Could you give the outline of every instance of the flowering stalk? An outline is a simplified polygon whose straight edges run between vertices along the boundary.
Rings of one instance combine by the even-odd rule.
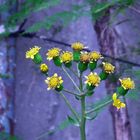
[[[70,79],[76,88],[79,92],[80,93],[81,92],[79,88],[72,78],[63,66],[62,67],[63,70]]]
[[[73,114],[76,118],[79,123],[80,120],[78,115],[72,107],[68,100],[67,99],[64,95],[64,93],[63,95],[60,91],[59,93],[63,98],[66,103]]]
[[[85,111],[86,110],[85,105],[86,104],[85,101],[85,96],[84,94],[81,98],[81,119],[80,128],[80,132],[81,140],[86,140],[86,131],[85,133],[86,125]],[[83,90],[82,76],[82,73],[80,73],[79,84],[80,82],[80,87],[79,87],[82,94]]]
[[[88,115],[98,110],[111,103],[115,107],[119,110],[127,105],[121,101],[120,95],[121,96],[125,96],[129,90],[134,88],[135,86],[134,81],[129,78],[127,78],[119,79],[120,83],[120,85],[112,96],[112,98],[105,102],[100,104],[96,107],[94,107],[91,109],[86,110],[86,97],[92,96],[96,87],[98,87],[101,82],[101,81],[106,80],[111,73],[114,73],[115,67],[111,64],[107,62],[102,62],[102,72],[98,74],[99,73],[97,73],[93,71],[97,68],[97,64],[98,60],[102,59],[102,55],[98,52],[94,51],[89,53],[84,51],[83,52],[84,46],[82,43],[78,42],[72,44],[72,46],[73,52],[65,51],[61,52],[60,48],[55,48],[49,49],[47,53],[46,54],[48,61],[53,60],[54,64],[62,69],[72,82],[75,87],[78,91],[78,93],[75,93],[64,88],[64,85],[63,78],[56,73],[49,77],[49,68],[47,64],[46,63],[42,63],[42,58],[39,52],[41,48],[36,46],[32,48],[28,51],[26,53],[26,58],[28,58],[32,59],[35,64],[39,64],[40,66],[40,72],[46,76],[46,78],[45,82],[48,86],[48,90],[52,89],[63,98],[66,104],[76,119],[76,123],[73,118],[68,118],[70,122],[74,124],[79,123],[78,124],[80,131],[81,140],[86,140],[86,119],[90,118],[91,119]],[[65,92],[74,96],[80,101],[81,109],[81,114],[77,113],[63,93],[64,92]],[[79,87],[66,69],[65,68],[65,67],[71,71],[78,78],[79,82]],[[83,83],[83,75],[84,73],[88,68],[91,72],[84,78],[86,78],[85,82]],[[76,61],[77,68],[77,72],[76,72],[72,69],[73,61]],[[84,83],[86,88],[86,89],[82,87],[84,87]]]

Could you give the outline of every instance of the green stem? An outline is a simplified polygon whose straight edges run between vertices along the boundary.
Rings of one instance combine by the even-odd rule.
[[[86,135],[85,130],[86,124],[85,111],[85,97],[84,95],[81,99],[81,110],[82,114],[81,118],[80,129],[81,140],[86,140]]]
[[[78,78],[79,78],[78,74],[71,68],[69,68],[72,73]]]
[[[82,96],[81,99],[81,117],[80,128],[80,132],[81,140],[86,140],[86,134],[85,130],[86,124],[85,111],[86,107],[85,106],[85,96]],[[83,92],[83,88],[82,79],[82,73],[80,73],[79,81],[80,85],[80,89],[82,93]]]
[[[87,114],[94,112],[107,105],[112,102],[112,99],[108,101],[103,104],[100,105],[88,111],[86,111],[86,115]]]
[[[63,98],[66,103],[73,114],[76,118],[78,122],[80,121],[79,117],[75,110],[73,109],[71,105],[67,99],[64,95],[64,93],[63,95],[60,91],[59,93]]]
[[[81,93],[80,89],[79,88],[76,84],[72,78],[63,66],[62,67],[63,70],[70,79],[79,92]]]
[[[62,90],[70,94],[77,96],[81,96],[81,94],[77,94],[65,89]]]
[[[83,92],[83,88],[82,79],[82,73],[80,73],[79,81],[80,83],[80,88],[81,92]]]

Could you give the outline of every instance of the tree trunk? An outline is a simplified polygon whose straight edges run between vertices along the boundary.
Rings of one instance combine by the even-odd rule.
[[[113,56],[117,56],[120,51],[115,45],[116,45],[116,42],[120,42],[116,36],[117,31],[113,27],[109,27],[108,25],[110,18],[110,10],[107,10],[106,13],[106,15],[96,22],[94,26],[95,30],[96,31],[101,53],[107,54]],[[131,129],[130,123],[129,120],[128,112],[127,107],[119,111],[118,111],[112,106],[111,105],[110,110],[112,117],[114,130],[115,140],[132,140]],[[106,83],[107,93],[112,94],[113,94],[114,90],[117,86],[117,82],[112,83],[111,81],[107,80]],[[115,64],[117,70],[119,70],[119,66],[118,66],[117,62],[113,62],[111,63]],[[121,48],[121,52],[124,51],[124,48]]]

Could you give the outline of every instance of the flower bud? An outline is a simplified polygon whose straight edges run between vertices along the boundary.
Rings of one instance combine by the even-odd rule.
[[[59,92],[63,90],[63,85],[61,83],[61,85],[55,88],[55,90]]]

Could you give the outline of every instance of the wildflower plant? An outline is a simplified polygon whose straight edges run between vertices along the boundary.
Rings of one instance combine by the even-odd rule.
[[[71,44],[72,51],[62,51],[61,49],[57,48],[53,48],[49,50],[46,54],[47,60],[52,61],[55,65],[57,67],[61,68],[71,81],[75,87],[77,91],[76,92],[70,91],[66,89],[64,84],[63,79],[59,74],[55,73],[52,75],[49,74],[50,70],[46,63],[43,62],[42,57],[39,53],[39,51],[41,48],[36,46],[32,48],[28,51],[26,53],[26,58],[30,58],[34,63],[39,65],[41,73],[45,75],[46,77],[45,81],[48,90],[53,90],[54,92],[59,94],[63,98],[70,110],[72,114],[72,115],[68,117],[69,122],[79,127],[81,136],[81,140],[86,140],[86,135],[85,131],[86,127],[86,122],[87,120],[91,120],[95,118],[96,117],[91,115],[96,111],[112,103],[113,106],[118,110],[122,109],[120,108],[125,108],[126,104],[121,101],[121,97],[125,96],[129,90],[133,89],[135,86],[134,81],[132,80],[128,77],[122,78],[124,79],[119,79],[121,85],[117,88],[115,93],[113,93],[111,98],[95,107],[95,106],[89,109],[86,102],[86,98],[93,95],[95,90],[100,84],[103,81],[107,79],[109,75],[115,72],[115,66],[114,66],[110,63],[104,61],[102,55],[98,52],[94,51],[90,52],[85,51],[85,45],[79,42],[78,42]],[[64,92],[74,96],[81,102],[81,112],[77,112],[72,106],[69,101],[66,97],[64,93]],[[78,85],[73,79],[69,73],[67,69],[71,70],[79,81]],[[76,72],[72,69],[74,64],[77,65],[77,72]],[[101,72],[96,74],[95,69],[97,68],[101,68]],[[85,71],[86,71],[89,70],[89,74],[85,75]],[[102,67],[99,67],[98,64],[101,64]]]

